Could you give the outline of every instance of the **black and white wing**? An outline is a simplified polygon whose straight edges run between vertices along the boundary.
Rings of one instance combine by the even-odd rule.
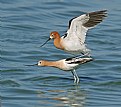
[[[89,62],[93,60],[93,58],[89,57],[83,57],[79,56],[81,57],[76,57],[68,58],[64,61],[66,61],[66,63],[71,64],[81,64]]]
[[[70,39],[68,38],[73,39],[77,39],[77,36],[78,38],[82,44],[85,42],[86,32],[87,34],[88,29],[95,27],[97,24],[101,23],[106,16],[107,12],[106,14],[107,10],[101,10],[103,11],[89,12],[91,13],[84,14],[78,17],[74,18],[69,21],[69,28],[67,32],[67,38]]]

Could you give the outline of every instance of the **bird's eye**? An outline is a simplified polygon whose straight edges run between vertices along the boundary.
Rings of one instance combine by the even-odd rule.
[[[50,35],[53,36],[54,36],[54,34]]]
[[[40,66],[41,65],[41,61],[38,61],[37,65]]]
[[[41,65],[41,61],[38,61],[38,65]]]

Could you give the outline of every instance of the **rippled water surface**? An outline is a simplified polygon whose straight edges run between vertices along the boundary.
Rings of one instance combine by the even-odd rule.
[[[121,5],[120,7],[121,1],[119,0],[66,0],[0,0],[0,86],[1,106],[4,107],[121,107],[121,43]],[[56,60],[69,57],[71,55],[55,48],[51,41],[40,49],[40,45],[48,38],[51,31],[58,31],[62,36],[67,29],[69,20],[74,17],[90,11],[102,10],[103,9],[108,9],[108,17],[99,25],[93,29],[88,32],[86,42],[88,46],[92,51],[92,56],[95,60],[94,61],[81,66],[77,71],[80,79],[80,83],[78,86],[74,86],[72,74],[69,72],[65,72],[55,68],[48,67],[26,66],[24,65],[34,64],[41,59]]]

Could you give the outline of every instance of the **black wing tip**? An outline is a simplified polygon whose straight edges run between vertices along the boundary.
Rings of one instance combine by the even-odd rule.
[[[100,15],[105,16],[109,13],[106,11],[109,11],[105,9],[103,10],[96,11],[92,12],[86,14],[91,15]]]
[[[105,9],[103,10],[98,11],[87,13],[87,14],[89,17],[89,21],[87,21],[87,22],[83,24],[83,26],[88,27],[93,27],[102,22],[107,16],[107,10]]]
[[[104,10],[99,10],[91,12],[88,13],[107,13],[108,10],[106,9],[102,9]]]
[[[96,11],[99,12],[107,12],[108,10],[107,9],[103,9],[103,10]]]
[[[98,22],[96,22],[95,26],[96,25],[101,22],[103,21],[103,18],[104,20],[107,16],[108,12],[107,11],[109,10],[105,9],[104,9],[102,10],[95,11],[91,12],[85,14],[88,16],[93,17],[97,16],[101,18],[101,21],[97,23]],[[68,30],[70,28],[72,20],[78,17],[75,17],[73,18],[70,20],[69,19],[69,23]],[[93,25],[91,25],[85,24],[83,25],[88,27],[89,25],[89,27]]]

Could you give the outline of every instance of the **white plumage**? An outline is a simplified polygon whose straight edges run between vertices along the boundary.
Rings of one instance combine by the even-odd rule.
[[[79,78],[77,74],[76,73],[75,69],[80,65],[91,61],[94,59],[90,57],[83,57],[79,56],[77,57],[69,58],[56,61],[52,61],[42,60],[38,61],[37,65],[40,66],[46,66],[55,67],[61,69],[65,71],[71,71],[74,77],[74,82],[77,83],[79,82]]]
[[[99,11],[87,13],[74,18],[69,21],[69,26],[67,31],[64,36],[60,37],[60,34],[59,33],[55,31],[50,33],[50,38],[42,45],[41,46],[45,45],[50,39],[54,39],[54,44],[56,48],[61,49],[63,50],[74,54],[74,53],[78,54],[82,53],[82,54],[86,55],[90,54],[90,50],[87,47],[85,43],[86,38],[86,34],[88,30],[94,27],[98,24],[101,23],[106,16],[107,13],[105,12],[108,10],[101,10],[103,11]]]

